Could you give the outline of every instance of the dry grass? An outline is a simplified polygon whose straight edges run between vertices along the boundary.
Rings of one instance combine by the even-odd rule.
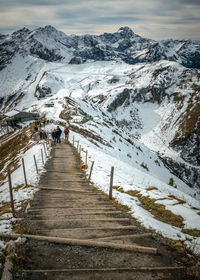
[[[181,228],[185,225],[183,223],[183,219],[181,216],[173,214],[172,212],[166,209],[164,205],[157,203],[156,204],[156,199],[153,199],[142,195],[139,191],[135,190],[134,190],[126,192],[130,195],[138,198],[140,202],[142,207],[151,213],[156,219],[168,224]]]
[[[11,203],[9,202],[5,202],[3,201],[1,206],[0,207],[0,216],[1,216],[7,213],[11,213],[12,212],[11,209]],[[20,208],[20,210],[15,209],[16,216],[17,216],[22,213],[24,213],[30,200],[23,200],[25,201],[21,201]]]
[[[112,187],[122,193],[126,193],[130,195],[130,196],[137,197],[140,202],[142,207],[151,213],[156,219],[168,224],[181,228],[184,226],[183,221],[184,221],[182,217],[178,215],[176,215],[170,211],[166,209],[164,205],[157,203],[156,204],[157,199],[153,199],[149,197],[144,196],[137,190],[132,190],[125,192],[124,191],[122,187],[118,186],[116,186]],[[186,202],[184,201],[179,199],[174,196],[171,196],[171,198],[178,200],[177,204],[182,204]],[[157,190],[157,188],[155,187],[151,187],[146,190]]]
[[[171,195],[167,196],[171,199],[177,200],[177,203],[175,204],[185,204],[186,202],[184,200],[180,199],[173,195]]]
[[[13,231],[18,234],[25,234],[36,235],[37,233],[36,229],[29,225],[23,221],[18,221],[15,223],[13,223]]]
[[[31,200],[29,199],[25,199],[27,200],[20,201],[20,209],[15,210],[17,216],[21,215],[20,214],[25,212],[27,207]]]
[[[146,189],[147,191],[158,190],[158,188],[156,187],[150,187]]]
[[[12,212],[11,211],[11,207],[10,202],[2,202],[2,206],[0,206],[0,216],[4,215],[4,214]]]
[[[128,206],[120,204],[120,203],[113,199],[111,200],[110,200],[113,205],[117,208],[119,209],[124,213],[129,215],[129,217],[133,219],[133,218],[134,217],[130,216],[130,212],[131,210]]]
[[[123,193],[124,193],[124,191],[122,187],[118,186],[113,186],[113,189],[115,189],[120,192]]]
[[[140,192],[141,191],[136,190],[132,190],[127,192],[126,193],[132,196],[138,197],[142,196]]]
[[[62,110],[59,116],[60,118],[66,121],[72,120],[73,119],[71,115],[72,114],[69,114],[68,110],[64,109],[65,110]]]
[[[11,172],[15,171],[20,165],[19,160],[17,157],[20,152],[22,151],[24,152],[30,148],[33,144],[29,144],[30,139],[31,139],[33,134],[32,130],[32,126],[28,126],[30,127],[25,128],[19,133],[12,137],[7,137],[7,142],[6,140],[1,144],[0,155],[1,160],[0,163],[0,180],[4,180],[6,178],[7,174],[5,168],[11,170]]]
[[[200,230],[196,229],[183,229],[182,232],[186,234],[190,235],[194,237],[200,237]]]

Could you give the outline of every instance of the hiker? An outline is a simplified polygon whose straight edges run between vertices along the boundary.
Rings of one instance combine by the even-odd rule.
[[[44,139],[43,138],[43,131],[41,131],[39,132],[40,140]]]
[[[47,139],[47,134],[44,130],[43,135],[43,139]]]
[[[51,136],[52,135],[53,142],[55,146],[56,144],[56,130],[55,128],[52,132]]]
[[[57,126],[56,133],[56,137],[57,143],[61,143],[60,137],[61,137],[62,132],[59,126]]]
[[[65,143],[68,143],[69,135],[69,129],[67,126],[64,130],[65,138]]]

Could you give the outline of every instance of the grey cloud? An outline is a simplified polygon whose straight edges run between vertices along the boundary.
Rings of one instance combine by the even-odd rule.
[[[181,3],[192,5],[200,5],[200,1],[198,0],[179,0],[180,4]]]
[[[190,35],[199,38],[200,36],[197,31],[200,19],[198,11],[200,3],[200,0],[142,0],[138,1],[128,0],[60,0],[0,0],[0,17],[5,20],[1,23],[0,32],[9,32],[23,27],[23,23],[28,29],[31,25],[33,28],[50,24],[54,26],[58,29],[77,34],[84,33],[103,33],[111,30],[115,31],[121,26],[129,25],[136,33],[149,37],[157,32],[161,38],[169,33],[170,35],[176,32],[175,36],[179,36],[181,32],[180,28],[184,29],[188,24],[188,29],[184,30],[188,32],[188,38]],[[26,12],[32,9],[33,12],[31,18]],[[148,30],[153,30],[147,32],[146,26],[148,26]],[[166,33],[162,34],[163,29]],[[193,32],[194,25],[194,34]]]

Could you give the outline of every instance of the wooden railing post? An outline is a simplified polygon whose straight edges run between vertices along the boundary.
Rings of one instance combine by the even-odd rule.
[[[35,155],[33,155],[36,169],[38,175],[38,172],[39,174],[37,164],[36,160]]]
[[[43,150],[41,148],[41,152],[42,162],[44,166],[44,161]]]
[[[27,181],[26,172],[25,167],[24,158],[22,158],[22,163],[24,176],[25,183],[26,187],[28,186]]]
[[[46,158],[47,157],[47,153],[45,143],[43,143],[43,145]]]
[[[13,217],[16,217],[14,206],[14,202],[12,188],[11,176],[9,168],[8,171],[8,178],[9,186],[10,198],[11,206]]]
[[[113,180],[114,172],[114,168],[112,165],[111,169],[110,182],[109,195],[109,199],[112,199],[112,194]]]
[[[86,149],[86,153],[85,164],[86,168],[87,167],[87,163],[88,155],[88,151]]]
[[[90,171],[89,178],[88,177],[89,181],[90,181],[93,168],[94,162],[93,160]]]

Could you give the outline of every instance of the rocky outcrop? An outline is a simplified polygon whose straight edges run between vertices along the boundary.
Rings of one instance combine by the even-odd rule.
[[[176,161],[171,158],[161,158],[161,159],[163,162],[168,168],[172,173],[183,181],[189,186],[192,188],[195,187],[199,189],[200,182],[200,178],[199,167],[190,166],[186,164],[182,163]],[[174,187],[176,187],[175,184]]]
[[[39,99],[42,98],[46,97],[47,96],[51,95],[52,91],[51,92],[51,88],[43,86],[42,87],[38,87],[37,92],[37,94],[36,94]]]
[[[30,50],[30,54],[32,54],[32,55],[44,60],[51,62],[58,61],[62,59],[63,57],[57,54],[56,53],[54,50],[51,50],[47,48],[42,46],[42,44],[37,43],[37,45],[31,47]]]
[[[69,62],[69,64],[82,64],[85,60],[84,61],[81,57],[77,56],[78,57],[73,57]]]
[[[110,104],[107,109],[109,113],[110,112],[111,112],[115,110],[119,107],[123,105],[126,101],[127,102],[129,103],[130,95],[131,90],[126,88],[122,91],[122,92],[118,94],[111,104]]]
[[[200,117],[199,117],[195,127],[194,131],[185,137],[178,140],[172,143],[171,145],[175,150],[179,151],[182,158],[187,162],[193,165],[200,166]]]

